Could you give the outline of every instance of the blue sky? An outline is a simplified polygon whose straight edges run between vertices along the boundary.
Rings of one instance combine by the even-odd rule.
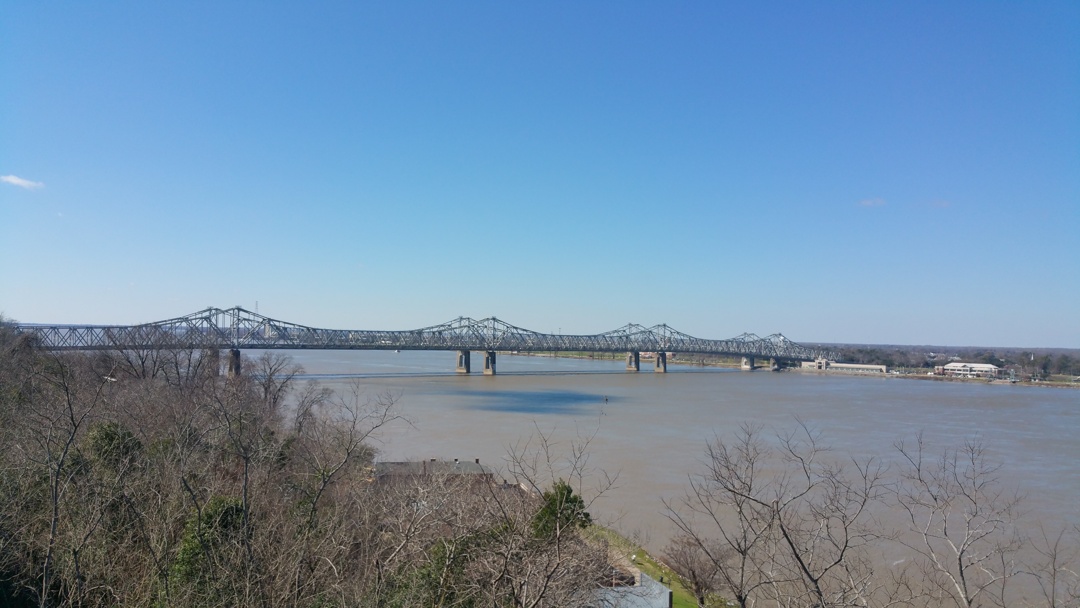
[[[0,264],[0,312],[24,322],[135,323],[174,317],[208,307],[241,305],[279,319],[320,327],[409,329],[464,316],[495,316],[533,330],[592,334],[629,323],[663,323],[706,339],[781,332],[796,341],[1080,347],[1080,4],[1073,2],[602,2],[36,3],[9,1],[0,6]]]

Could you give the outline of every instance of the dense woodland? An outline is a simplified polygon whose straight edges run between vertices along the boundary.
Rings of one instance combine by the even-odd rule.
[[[590,522],[585,501],[575,491],[575,463],[559,461],[544,440],[515,455],[510,482],[481,482],[450,474],[377,479],[368,438],[397,416],[392,397],[366,395],[358,385],[351,394],[337,395],[311,384],[297,391],[292,381],[299,370],[282,356],[270,354],[248,363],[247,374],[230,378],[217,375],[217,355],[184,351],[60,354],[39,351],[25,338],[6,330],[0,338],[0,606],[503,606],[514,607],[583,605],[612,574],[606,545],[584,535]]]

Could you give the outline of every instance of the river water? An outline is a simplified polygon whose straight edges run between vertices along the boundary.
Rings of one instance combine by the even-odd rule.
[[[904,378],[806,374],[795,372],[744,371],[670,365],[668,374],[653,374],[651,362],[643,361],[641,373],[626,373],[623,360],[587,360],[499,355],[497,377],[454,375],[455,352],[303,351],[292,356],[308,372],[304,377],[341,392],[357,381],[368,399],[389,393],[396,397],[399,412],[409,419],[380,430],[376,445],[381,460],[474,458],[505,472],[509,449],[527,442],[536,447],[539,434],[547,435],[563,455],[570,451],[571,443],[589,437],[588,464],[594,472],[618,476],[615,484],[598,499],[591,511],[602,522],[639,538],[651,549],[660,549],[673,532],[662,503],[685,494],[688,475],[701,471],[705,444],[716,437],[728,436],[745,423],[762,425],[767,432],[792,432],[800,420],[822,433],[824,441],[840,452],[894,460],[896,440],[911,442],[919,432],[937,450],[962,447],[963,441],[977,437],[986,444],[990,458],[1003,464],[1000,479],[1026,494],[1024,521],[1046,523],[1052,529],[1067,522],[1080,524],[1080,391],[1037,387],[925,381]],[[482,366],[482,353],[473,353],[474,369]]]

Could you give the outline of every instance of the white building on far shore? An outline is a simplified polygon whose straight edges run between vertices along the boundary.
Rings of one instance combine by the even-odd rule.
[[[818,359],[811,362],[802,362],[801,369],[808,369],[833,372],[887,374],[886,365],[858,364],[837,363],[826,359]]]
[[[991,364],[954,362],[943,366],[939,366],[935,367],[935,375],[969,378],[998,378],[1001,374],[1001,368]]]

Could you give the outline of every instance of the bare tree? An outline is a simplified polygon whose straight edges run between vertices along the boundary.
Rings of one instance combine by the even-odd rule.
[[[219,372],[220,361],[218,351],[214,349],[176,348],[162,349],[159,356],[161,361],[161,368],[166,382],[181,393],[202,385],[216,377]]]
[[[706,552],[698,543],[698,539],[683,534],[671,540],[664,550],[663,557],[665,564],[674,571],[685,588],[691,592],[698,604],[699,608],[706,608],[709,597],[720,589],[719,568],[713,556],[721,556],[725,549],[718,547]]]
[[[896,447],[903,459],[900,482],[895,486],[893,497],[895,504],[904,515],[907,529],[899,540],[916,555],[928,596],[935,602],[948,602],[965,607],[980,605],[1008,605],[1008,582],[1020,571],[1014,556],[1022,543],[1016,527],[1020,497],[1002,486],[997,476],[1000,465],[992,464],[987,457],[985,445],[977,439],[969,440],[959,449],[946,449],[937,454],[930,454],[921,433],[912,446],[897,441]]]
[[[314,403],[306,392],[299,407],[305,408],[306,424],[297,423],[297,433],[289,447],[291,457],[295,462],[294,473],[300,477],[297,487],[303,498],[310,525],[314,526],[320,504],[326,494],[354,465],[369,466],[374,452],[368,443],[373,434],[392,422],[402,419],[395,407],[397,399],[391,392],[369,397],[357,381],[353,381],[348,394],[322,403],[323,392],[316,392],[317,399]]]
[[[274,351],[266,350],[255,360],[253,366],[249,366],[255,385],[258,389],[268,412],[275,416],[293,387],[296,376],[303,373],[303,367],[294,363],[291,357]]]
[[[10,431],[4,433],[3,481],[13,483],[17,493],[4,490],[8,521],[0,529],[0,535],[18,534],[18,545],[24,547],[22,586],[35,581],[33,594],[39,605],[52,604],[58,596],[80,597],[86,589],[81,583],[82,549],[101,516],[92,499],[88,500],[87,490],[98,486],[85,483],[88,462],[80,450],[80,441],[99,415],[112,388],[111,375],[97,373],[89,357],[76,355],[64,356],[17,349],[13,351],[6,349],[5,355],[16,355],[17,361],[6,361],[4,377],[5,391],[3,409],[11,408]]]
[[[1080,544],[1076,541],[1080,533],[1080,527],[1074,526],[1071,530],[1064,528],[1055,533],[1049,533],[1042,527],[1038,536],[1030,538],[1030,545],[1035,554],[1034,558],[1027,567],[1026,573],[1034,578],[1045,605],[1050,608],[1080,605]]]
[[[556,442],[551,434],[537,429],[531,438],[512,447],[507,457],[508,471],[516,485],[524,489],[524,493],[492,490],[490,504],[499,518],[499,525],[505,531],[488,548],[483,576],[486,602],[500,602],[516,607],[562,606],[579,604],[594,596],[599,581],[610,576],[611,561],[607,548],[585,538],[582,531],[592,522],[588,512],[596,500],[615,484],[618,476],[589,466],[589,450],[594,434],[579,435],[565,443]]]
[[[881,495],[883,470],[873,460],[859,461],[833,457],[813,429],[800,422],[795,432],[777,436],[774,448],[765,441],[760,427],[745,424],[730,442],[718,438],[707,448],[706,475],[691,478],[691,490],[679,508],[669,504],[668,515],[685,536],[716,566],[718,579],[740,607],[746,607],[764,599],[781,606],[849,606],[868,602],[875,592],[872,567],[864,552],[877,535],[869,520],[869,508]]]
[[[303,435],[305,425],[314,418],[319,408],[330,402],[334,392],[320,385],[316,382],[306,382],[296,401],[293,413],[292,432],[297,436]]]
[[[717,579],[741,607],[749,606],[754,593],[770,580],[765,577],[763,555],[767,556],[775,514],[771,501],[755,500],[755,496],[766,496],[767,473],[762,470],[770,453],[758,426],[743,425],[738,433],[727,442],[717,439],[706,446],[706,471],[702,476],[690,476],[690,491],[682,503],[688,514],[668,503],[666,513],[687,540],[692,542],[715,566]]]

